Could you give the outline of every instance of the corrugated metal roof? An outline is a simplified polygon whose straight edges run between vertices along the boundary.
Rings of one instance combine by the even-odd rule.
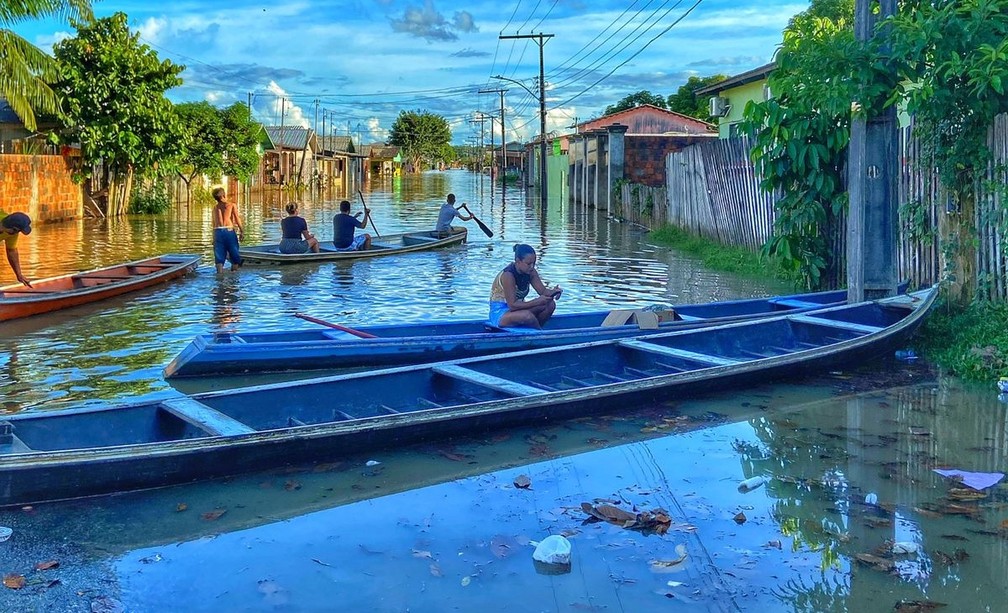
[[[5,98],[0,98],[0,123],[21,125],[24,124],[14,111]]]
[[[275,145],[287,149],[302,150],[306,148],[312,133],[309,128],[298,126],[266,126],[265,130]]]

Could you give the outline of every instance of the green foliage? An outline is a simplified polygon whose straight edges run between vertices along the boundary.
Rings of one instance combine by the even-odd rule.
[[[943,216],[939,227],[945,275],[952,280],[949,291],[958,303],[968,303],[975,298],[976,188],[984,179],[992,156],[987,144],[987,133],[996,115],[1008,111],[1008,97],[1004,94],[1008,79],[1008,0],[973,0],[957,2],[923,2],[915,0],[903,3],[899,14],[887,20],[886,26],[891,29],[891,63],[900,80],[892,90],[891,100],[902,100],[915,119],[915,132],[922,146],[922,157],[936,168],[940,180],[960,214]]]
[[[645,89],[632,94],[628,95],[615,104],[609,106],[604,110],[603,115],[608,115],[625,110],[631,109],[644,104],[649,104],[663,109],[667,109],[667,103],[665,98],[658,94],[653,94]]]
[[[676,93],[668,96],[667,109],[705,121],[710,121],[709,104],[710,96],[697,97],[696,90],[719,83],[727,79],[725,75],[719,74],[705,77],[691,76],[686,83],[678,89]]]
[[[134,214],[159,214],[168,211],[171,207],[171,200],[167,185],[161,180],[154,180],[137,186],[132,192],[128,212]]]
[[[53,58],[8,28],[3,26],[0,30],[0,94],[23,122],[29,131],[37,130],[36,114],[56,115],[58,109],[57,96],[51,86],[58,75],[58,64]],[[42,19],[50,17],[66,17],[72,20],[90,20],[94,18],[89,0],[21,0],[17,2],[4,2],[0,8],[0,25],[9,26],[33,19]]]
[[[62,73],[56,87],[63,98],[62,110],[68,131],[67,140],[79,139],[85,164],[92,166],[100,163],[114,175],[125,173],[156,174],[159,164],[173,161],[181,153],[182,133],[174,108],[164,95],[167,90],[182,83],[177,75],[184,69],[167,60],[161,61],[150,47],[139,43],[139,34],[130,33],[125,13],[117,13],[112,16],[87,23],[75,23],[78,36],[58,42],[53,49]]]
[[[212,188],[199,184],[192,186],[191,202],[198,204],[208,205],[214,203],[215,201],[212,196]]]
[[[262,126],[253,119],[247,106],[240,103],[235,103],[219,111],[222,123],[224,142],[222,147],[223,155],[223,170],[226,175],[237,177],[240,181],[248,181],[258,170],[260,161],[259,146],[259,136]]]
[[[219,176],[223,170],[223,153],[224,139],[222,118],[218,110],[206,101],[177,104],[175,108],[183,134],[183,151],[177,171],[188,186],[194,177],[200,175]]]
[[[863,69],[858,61],[864,54],[854,39],[851,2],[813,3],[809,10],[794,17],[785,31],[782,46],[777,55],[777,69],[770,75],[769,84],[776,97],[764,102],[748,104],[745,110],[746,130],[755,136],[752,156],[765,190],[780,192],[773,236],[764,247],[765,254],[779,257],[786,267],[800,277],[806,288],[813,289],[836,283],[837,255],[831,252],[829,239],[847,203],[845,181],[847,148],[850,132],[851,101],[863,99],[862,78],[854,76]],[[832,19],[822,16],[840,8],[851,9],[849,13],[832,15]]]
[[[425,111],[401,111],[390,131],[389,144],[400,147],[403,157],[412,161],[413,171],[420,171],[424,162],[433,163],[440,159],[445,147],[449,145],[451,140],[451,131],[447,121],[444,117]]]
[[[727,246],[711,240],[696,236],[674,226],[664,226],[650,233],[649,238],[654,242],[683,252],[700,260],[705,268],[761,279],[777,279],[797,288],[800,278],[787,266],[785,261],[778,257],[757,254],[743,248]]]
[[[976,302],[964,309],[945,303],[934,308],[917,337],[917,344],[927,357],[958,376],[968,379],[992,381],[1008,373],[1008,305],[1002,303]]]

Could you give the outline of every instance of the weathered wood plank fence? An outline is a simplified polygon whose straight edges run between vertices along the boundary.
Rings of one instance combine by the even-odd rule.
[[[752,146],[745,137],[700,143],[667,156],[665,189],[632,184],[621,184],[619,196],[620,216],[654,229],[666,223],[729,245],[741,246],[756,251],[772,236],[776,195],[762,191],[748,152]],[[1006,194],[991,186],[997,178],[1003,182],[1008,161],[1008,115],[998,115],[989,133],[989,144],[994,158],[985,180],[978,188],[976,221],[978,246],[977,256],[978,286],[981,298],[1008,300],[1008,219]],[[935,171],[922,162],[922,148],[909,127],[900,130],[898,149],[901,153],[898,201],[902,205],[912,202],[924,203],[923,226],[936,230],[940,214],[945,214],[947,197],[940,185]],[[901,228],[898,249],[899,277],[929,284],[941,276],[938,239],[934,231],[917,241]],[[842,259],[845,253],[845,224],[841,223],[830,243]],[[667,208],[662,212],[657,204],[664,195]],[[837,273],[842,274],[844,264],[841,260]]]

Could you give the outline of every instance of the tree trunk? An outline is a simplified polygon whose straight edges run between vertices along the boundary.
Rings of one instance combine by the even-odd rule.
[[[976,295],[976,280],[977,270],[976,265],[977,249],[973,228],[975,212],[975,194],[971,192],[957,197],[959,207],[957,211],[948,212],[939,216],[939,227],[941,249],[942,269],[944,277],[948,282],[947,295],[952,304],[967,306],[973,301]]]

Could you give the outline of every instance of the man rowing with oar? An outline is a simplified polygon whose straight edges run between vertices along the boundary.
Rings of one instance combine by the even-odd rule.
[[[459,208],[455,208],[456,196],[452,193],[447,194],[447,201],[441,206],[435,231],[437,232],[439,238],[447,237],[453,233],[452,222],[456,217],[463,221],[471,221],[473,217],[464,202]],[[468,213],[461,213],[462,209]]]
[[[366,250],[371,248],[371,236],[366,233],[355,236],[355,230],[366,228],[370,215],[370,210],[365,207],[363,214],[363,219],[358,221],[357,217],[362,214],[349,215],[351,204],[347,199],[340,202],[340,213],[334,216],[333,223],[333,241],[335,248],[339,251],[345,251]]]

